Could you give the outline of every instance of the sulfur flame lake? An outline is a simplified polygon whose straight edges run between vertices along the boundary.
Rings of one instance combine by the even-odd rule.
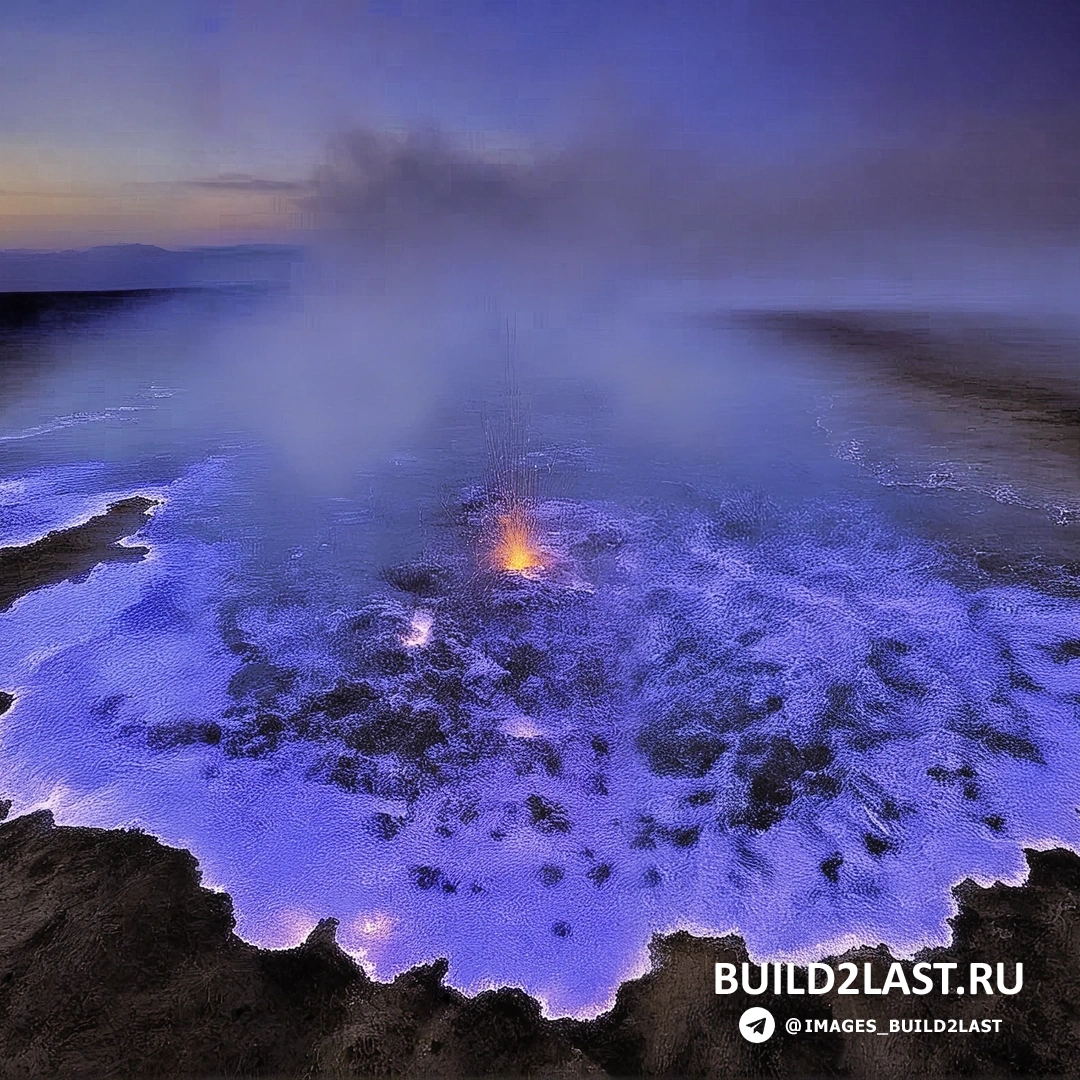
[[[562,320],[479,310],[398,332],[373,307],[350,312],[221,289],[50,303],[51,316],[9,321],[0,334],[0,547],[22,547],[140,495],[156,503],[144,526],[119,544],[146,549],[20,592],[0,622],[0,789],[19,813],[48,806],[62,823],[142,829],[197,856],[207,885],[230,892],[243,938],[273,948],[299,943],[322,917],[338,919],[338,941],[380,980],[443,956],[460,990],[515,985],[538,997],[549,1015],[593,1016],[610,1005],[619,983],[646,970],[650,936],[676,929],[743,936],[754,960],[817,959],[850,943],[886,943],[899,956],[949,940],[955,882],[1024,879],[1023,847],[1080,846],[1080,568],[1074,552],[1080,501],[1080,345],[1076,327],[981,313],[845,310],[566,315]],[[504,503],[508,460],[529,508],[523,524]]]

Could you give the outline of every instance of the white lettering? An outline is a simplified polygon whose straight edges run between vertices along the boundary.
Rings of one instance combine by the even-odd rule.
[[[931,966],[936,969],[941,971],[941,993],[946,996],[949,992],[949,973],[958,967],[958,964],[954,962],[936,963]]]
[[[840,985],[837,991],[838,994],[860,994],[857,988],[850,988],[857,978],[858,972],[857,966],[854,963],[846,962],[839,965],[839,970],[847,970],[848,975],[844,982]]]
[[[912,992],[917,995],[924,995],[930,993],[933,988],[933,980],[927,975],[927,971],[932,967],[928,962],[920,962],[913,967],[913,978],[919,981],[921,988],[916,987]]]
[[[990,984],[990,978],[992,971],[991,965],[986,963],[972,963],[970,970],[970,993],[975,994],[979,992],[978,987],[982,985],[986,994],[992,995],[994,992]]]
[[[807,990],[809,994],[824,994],[829,992],[834,985],[835,975],[830,965],[815,962],[808,965],[808,983]],[[824,986],[818,988],[816,976],[817,971],[825,971],[826,981]]]
[[[747,994],[756,995],[763,994],[768,988],[769,968],[768,964],[755,965],[759,968],[760,980],[759,985],[755,988],[750,985],[749,974],[750,964],[743,961],[742,968],[742,985],[743,989]]]
[[[894,988],[900,989],[903,994],[910,994],[909,986],[903,969],[900,963],[894,962],[891,965],[885,981],[882,988],[881,992],[886,995]]]
[[[715,967],[715,993],[720,994],[729,994],[737,991],[738,985],[735,973],[735,964],[716,962]]]
[[[1007,988],[1004,983],[1004,963],[997,963],[997,983],[999,992],[1008,995],[1012,995],[1018,993],[1021,989],[1023,985],[1023,964],[1018,962],[1015,966],[1014,984],[1011,988]]]

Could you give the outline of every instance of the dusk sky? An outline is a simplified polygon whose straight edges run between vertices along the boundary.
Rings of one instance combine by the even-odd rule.
[[[213,0],[4,0],[0,7],[0,247],[61,248],[97,243],[140,242],[171,245],[293,239],[305,224],[305,200],[330,140],[350,131],[437,131],[482,160],[522,162],[571,147],[601,146],[613,134],[651,146],[679,147],[711,161],[769,170],[879,159],[882,152],[912,152],[914,174],[936,191],[986,168],[986,185],[1013,186],[1012,207],[1049,197],[1051,228],[1074,221],[1080,93],[1080,5],[1066,0],[761,0],[570,2],[271,0],[220,2]]]

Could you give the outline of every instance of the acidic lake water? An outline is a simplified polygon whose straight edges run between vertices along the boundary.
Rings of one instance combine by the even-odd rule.
[[[855,942],[885,943],[901,955],[949,940],[955,882],[1022,881],[1025,846],[1080,845],[1080,600],[1067,564],[1079,507],[1075,461],[964,395],[865,373],[736,322],[657,319],[633,334],[616,322],[517,331],[513,373],[528,414],[528,467],[536,477],[535,528],[546,566],[530,576],[484,569],[484,523],[492,518],[486,431],[499,431],[506,403],[505,346],[498,319],[459,340],[430,379],[393,376],[393,355],[354,358],[386,379],[342,378],[285,345],[219,374],[221,327],[260,324],[262,300],[189,295],[4,339],[0,417],[0,546],[20,545],[86,520],[120,498],[144,494],[160,503],[136,539],[150,554],[23,595],[0,618],[0,688],[16,698],[0,721],[0,790],[20,812],[48,806],[62,823],[139,828],[197,855],[206,884],[230,892],[243,938],[273,948],[298,943],[322,916],[339,919],[338,941],[379,978],[446,956],[451,984],[466,991],[513,984],[539,997],[549,1015],[591,1016],[610,1005],[620,982],[643,972],[655,932],[741,933],[754,960],[813,959]]]

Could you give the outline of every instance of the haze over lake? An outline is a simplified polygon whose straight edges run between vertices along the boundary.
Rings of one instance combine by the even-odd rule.
[[[553,1014],[592,1015],[609,1004],[619,982],[642,971],[653,932],[742,933],[754,959],[814,959],[852,942],[886,943],[900,955],[948,939],[954,882],[1021,879],[1024,846],[1077,845],[1080,831],[1080,595],[1071,544],[1080,505],[1074,414],[1080,395],[1076,314],[972,291],[942,270],[936,303],[853,279],[816,305],[812,278],[691,289],[601,266],[585,287],[531,254],[466,263],[453,236],[431,262],[404,256],[387,270],[338,256],[245,288],[208,282],[166,293],[5,300],[8,321],[0,345],[0,545],[11,550],[69,528],[47,573],[20,560],[18,596],[0,616],[0,689],[13,698],[0,721],[0,788],[21,811],[48,805],[62,822],[141,828],[196,854],[207,883],[232,893],[242,937],[269,946],[296,944],[325,915],[339,919],[338,940],[381,979],[441,956],[458,988],[522,985]],[[65,569],[89,533],[74,528],[138,497],[124,552]],[[506,497],[492,451],[520,471],[531,557],[506,556]]]

